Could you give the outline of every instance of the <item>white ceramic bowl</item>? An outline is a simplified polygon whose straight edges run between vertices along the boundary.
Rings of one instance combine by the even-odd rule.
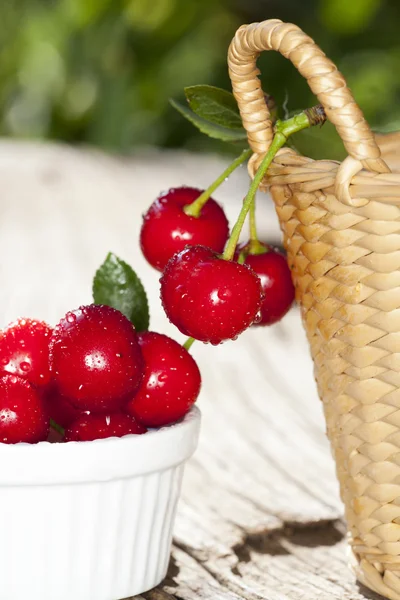
[[[201,413],[194,407],[182,422],[142,435],[83,442],[0,445],[0,600],[118,600],[139,594],[159,584],[166,575],[171,547],[173,525],[185,462],[193,453],[197,445]]]

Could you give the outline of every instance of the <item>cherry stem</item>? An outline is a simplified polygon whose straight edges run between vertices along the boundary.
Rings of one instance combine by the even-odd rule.
[[[50,425],[52,429],[56,431],[63,436],[64,436],[65,432],[64,428],[57,423],[52,419],[50,419]]]
[[[225,248],[222,258],[226,260],[232,260],[238,243],[241,231],[248,213],[254,201],[257,190],[268,169],[279,149],[283,147],[289,136],[297,132],[310,127],[314,124],[313,120],[308,113],[311,111],[305,111],[285,121],[277,121],[275,125],[275,134],[271,144],[258,169],[250,186],[238,218],[234,226],[230,237]]]
[[[257,241],[258,241],[257,229],[256,224],[256,199],[254,198],[250,206],[249,213],[249,224],[250,242]]]
[[[202,209],[212,194],[226,179],[233,171],[250,158],[252,153],[251,149],[247,148],[236,158],[214,182],[204,191],[201,194],[194,202],[185,206],[183,210],[188,215],[197,218],[199,217]]]
[[[247,250],[248,254],[253,255],[265,254],[269,251],[267,247],[259,241],[257,232],[256,221],[256,198],[254,198],[250,206],[249,213],[249,242],[247,246]]]
[[[195,341],[196,340],[192,337],[188,337],[183,346],[187,351],[189,351],[191,347]]]

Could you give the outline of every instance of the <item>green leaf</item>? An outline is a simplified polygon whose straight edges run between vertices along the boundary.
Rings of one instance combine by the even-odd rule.
[[[186,87],[184,91],[189,104],[190,109],[199,116],[211,122],[226,128],[231,129],[244,131],[239,109],[233,94],[223,89],[208,85],[195,85],[197,86]]]
[[[237,129],[230,129],[211,122],[199,116],[190,109],[174,100],[170,99],[171,105],[202,132],[208,135],[209,137],[229,142],[234,142],[246,139],[246,133],[244,129],[241,130]]]
[[[146,331],[149,327],[149,308],[146,293],[140,280],[134,271],[129,265],[112,253],[109,253],[104,262],[96,272],[93,282],[93,297],[95,304],[102,304],[110,306],[122,312],[134,325],[137,331]]]

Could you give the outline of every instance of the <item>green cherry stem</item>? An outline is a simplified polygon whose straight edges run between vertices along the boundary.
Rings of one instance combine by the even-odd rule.
[[[305,111],[285,121],[277,121],[275,125],[275,134],[269,149],[262,161],[249,188],[249,190],[244,200],[243,205],[238,218],[232,230],[231,236],[227,243],[225,250],[222,256],[224,260],[232,260],[237,246],[242,228],[248,213],[254,201],[257,190],[266,172],[279,149],[283,147],[289,136],[297,132],[310,127],[315,124],[308,111]]]
[[[199,217],[203,207],[210,197],[213,192],[218,188],[233,171],[250,158],[252,151],[248,148],[243,151],[225,170],[195,201],[190,204],[185,206],[183,210],[188,216]]]
[[[256,199],[255,196],[250,206],[249,213],[249,254],[253,255],[266,253],[267,251],[264,245],[260,243],[257,232],[256,221]]]
[[[195,341],[196,340],[192,337],[188,337],[183,346],[187,351],[189,351],[191,347]]]
[[[256,199],[254,198],[250,206],[249,213],[249,225],[250,241],[258,241],[257,229],[256,224]]]
[[[57,432],[61,435],[64,436],[65,432],[64,428],[57,423],[52,419],[50,419],[50,424],[51,428]]]

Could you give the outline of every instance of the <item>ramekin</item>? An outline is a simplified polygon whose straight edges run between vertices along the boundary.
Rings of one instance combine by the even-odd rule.
[[[141,593],[158,585],[166,575],[170,554],[173,526],[185,463],[197,446],[200,423],[200,411],[194,407],[181,422],[143,435],[83,442],[0,445],[0,600],[119,600]]]

